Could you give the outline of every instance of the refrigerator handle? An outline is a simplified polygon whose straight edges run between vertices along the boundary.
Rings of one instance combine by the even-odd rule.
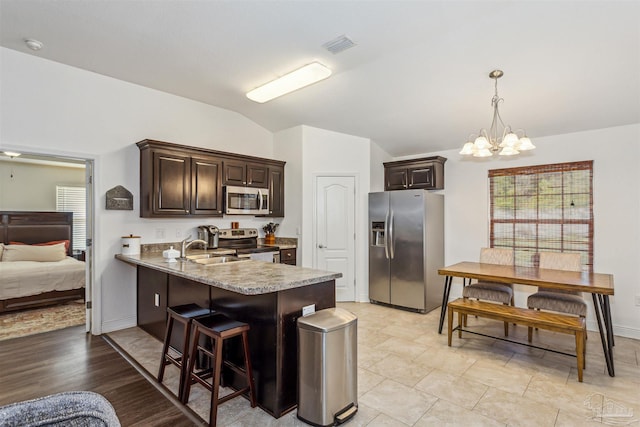
[[[394,259],[395,257],[394,248],[395,244],[394,239],[395,239],[394,232],[394,213],[392,209],[391,208],[391,212],[389,224],[389,233],[387,241],[390,249],[389,248],[390,255],[390,259]]]
[[[389,233],[388,225],[389,227],[389,210],[388,210],[385,217],[384,230],[385,244],[384,242],[385,254],[386,259],[389,259],[389,236],[388,231]]]

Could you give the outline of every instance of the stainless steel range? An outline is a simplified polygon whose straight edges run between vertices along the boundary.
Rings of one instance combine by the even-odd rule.
[[[276,263],[280,263],[279,254],[279,247],[273,246],[258,245],[257,241],[258,235],[258,230],[254,228],[240,228],[236,229],[219,229],[219,248],[231,249],[235,249],[238,257],[270,262]]]

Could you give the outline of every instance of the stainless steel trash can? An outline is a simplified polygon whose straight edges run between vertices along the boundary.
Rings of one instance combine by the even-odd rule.
[[[310,315],[298,318],[298,402],[297,417],[306,423],[317,426],[331,426],[343,423],[352,417],[357,412],[357,317],[348,311],[340,308],[332,308],[322,310]]]

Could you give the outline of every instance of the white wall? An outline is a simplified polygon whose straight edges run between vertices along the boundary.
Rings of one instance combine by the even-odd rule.
[[[307,267],[313,267],[314,259],[313,237],[314,233],[313,229],[315,182],[315,176],[322,174],[334,175],[343,174],[355,175],[356,179],[356,218],[355,222],[356,234],[355,254],[356,298],[362,301],[366,301],[368,292],[368,258],[366,236],[367,208],[367,197],[370,185],[370,140],[363,138],[320,129],[307,126],[301,126],[293,129],[300,129],[301,133],[299,142],[302,149],[302,197],[301,201],[302,211],[302,235],[306,238],[300,243],[301,260],[300,265]]]
[[[634,306],[634,299],[640,291],[640,124],[535,139],[536,150],[517,158],[507,159],[469,159],[458,154],[459,149],[414,156],[440,155],[449,159],[445,164],[445,261],[447,265],[462,261],[478,259],[480,248],[488,245],[488,185],[487,170],[492,169],[587,160],[594,160],[594,268],[596,272],[614,274],[615,294],[611,299],[612,317],[616,334],[640,339],[640,306]],[[525,306],[527,295],[535,290],[530,287],[516,286],[516,304]],[[455,279],[450,298],[457,298],[461,293],[461,282]],[[588,319],[588,329],[597,329],[591,306]]]
[[[56,211],[56,186],[60,185],[78,187],[85,187],[85,171],[84,164],[80,167],[65,167],[41,164],[27,163],[18,158],[11,160],[0,160],[0,210],[9,210],[18,211],[22,210],[37,211]]]
[[[259,227],[269,221],[245,216],[226,217],[222,219],[179,220],[145,219],[139,218],[139,154],[135,143],[146,138],[269,158],[273,158],[273,134],[246,118],[236,113],[35,57],[0,47],[0,84],[2,91],[0,102],[0,148],[31,153],[62,155],[79,158],[95,159],[95,248],[94,264],[95,290],[101,294],[101,304],[94,308],[94,334],[135,325],[135,269],[113,258],[120,250],[120,237],[131,233],[142,236],[142,243],[180,240],[202,223],[212,224],[229,228],[231,220],[239,220],[244,227]],[[117,185],[122,185],[134,194],[135,211],[105,211],[105,191]],[[157,229],[165,230],[165,239],[155,238]]]
[[[372,141],[371,146],[371,157],[370,180],[371,183],[369,192],[377,192],[384,191],[384,169],[381,165],[385,162],[392,161],[393,158]]]
[[[303,175],[302,166],[302,127],[296,127],[278,132],[274,135],[274,157],[285,162],[285,217],[279,221],[281,222],[277,232],[277,236],[292,237],[298,237],[298,243],[297,258],[300,265],[301,261],[301,250],[300,248],[303,243],[302,228],[303,221],[302,208],[302,191],[303,193],[302,180]]]

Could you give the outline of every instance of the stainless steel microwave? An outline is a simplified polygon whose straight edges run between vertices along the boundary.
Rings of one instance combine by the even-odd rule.
[[[265,188],[258,188],[231,186],[225,186],[224,196],[225,198],[225,214],[232,214],[264,215],[269,213],[269,191]]]

